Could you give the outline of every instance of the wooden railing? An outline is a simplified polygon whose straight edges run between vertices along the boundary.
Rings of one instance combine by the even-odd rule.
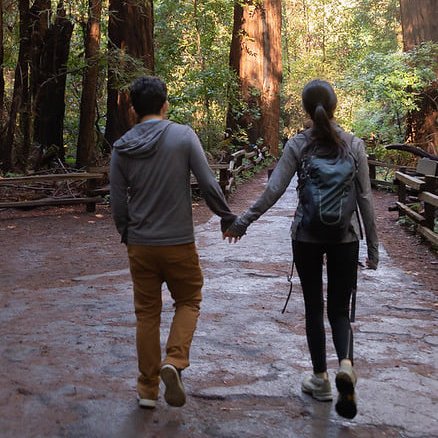
[[[218,163],[210,164],[210,168],[215,172],[219,183],[225,196],[228,197],[232,191],[236,186],[236,181],[242,173],[253,168],[258,164],[262,162],[267,158],[268,152],[268,148],[260,148],[256,147],[250,151],[240,150],[230,155],[230,160],[226,163]],[[197,181],[192,177],[192,187],[197,189]]]
[[[419,160],[416,168],[396,165],[379,161],[369,157],[368,163],[369,165],[371,183],[375,187],[386,187],[397,188],[397,193],[398,199],[395,210],[398,210],[400,216],[408,216],[415,224],[417,232],[430,242],[438,246],[438,234],[434,231],[438,208],[438,163],[435,161],[425,158]],[[391,170],[394,174],[390,181],[377,179],[376,174],[376,168],[380,167]]]
[[[236,178],[245,171],[254,168],[258,164],[265,160],[267,156],[268,150],[266,147],[261,149],[257,147],[250,151],[240,150],[232,154],[231,159],[228,166],[228,183],[226,187],[224,192],[226,196],[230,193],[232,189],[236,184]]]
[[[380,161],[375,159],[373,155],[370,155],[368,159],[369,173],[371,183],[373,187],[394,188],[394,172],[397,171],[415,172],[416,169],[413,167],[397,165],[392,163]],[[387,174],[387,178],[383,179],[377,179],[377,173],[378,175],[377,169],[384,169]]]
[[[433,244],[438,246],[438,235],[435,231],[435,224],[436,214],[438,207],[438,177],[426,175],[424,176],[413,176],[396,170],[395,178],[398,186],[398,200],[396,203],[400,216],[407,216],[416,223],[416,231]]]

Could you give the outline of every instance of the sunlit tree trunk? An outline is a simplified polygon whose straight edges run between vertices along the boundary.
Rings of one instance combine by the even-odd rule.
[[[108,27],[109,45],[110,50],[108,78],[107,103],[107,121],[105,133],[106,147],[107,151],[115,141],[137,122],[133,113],[130,109],[130,104],[128,92],[121,89],[122,84],[117,80],[118,76],[129,76],[129,66],[123,61],[123,53],[135,58],[141,60],[144,66],[144,74],[153,74],[154,70],[153,22],[153,0],[145,0],[140,2],[136,0],[110,0],[109,5],[110,14]]]
[[[24,143],[30,141],[30,129],[29,74],[29,54],[30,42],[29,0],[18,0],[19,11],[20,31],[19,29],[20,41],[18,59],[17,65],[15,70],[14,87],[7,128],[2,150],[2,167],[4,171],[10,171],[14,166],[13,160],[14,144],[18,117],[19,126],[23,137],[23,141],[15,151],[15,158],[19,167],[24,168],[26,163],[24,161],[24,154],[29,146]]]
[[[282,64],[281,57],[281,0],[255,0],[244,3],[235,1],[234,12],[234,23],[230,54],[230,66],[237,74],[239,79],[241,96],[248,106],[242,117],[236,117],[236,109],[230,106],[227,118],[227,127],[235,131],[240,127],[247,132],[249,142],[255,144],[262,138],[264,143],[275,157],[278,153],[280,105],[280,91]]]
[[[425,41],[438,41],[438,5],[437,0],[400,0],[400,8],[404,47],[406,51],[410,50],[415,46]]]
[[[60,0],[58,4],[55,21],[45,31],[43,37],[43,44],[40,52],[34,62],[38,62],[39,70],[37,77],[33,82],[34,100],[34,141],[44,149],[52,146],[56,147],[56,154],[60,160],[64,161],[64,145],[63,136],[65,109],[65,94],[67,71],[67,64],[71,38],[73,30],[73,23],[67,18],[63,2]]]
[[[262,102],[262,129],[264,142],[269,148],[271,154],[278,157],[278,148],[280,140],[280,89],[282,77],[282,57],[281,34],[282,19],[281,18],[281,0],[265,0],[265,19],[263,20],[264,30],[264,72]]]
[[[87,26],[85,41],[85,53],[86,67],[84,71],[80,111],[80,120],[76,162],[76,167],[82,167],[95,164],[97,156],[97,150],[95,126],[98,75],[99,71],[100,22],[102,9],[102,4],[101,0],[89,0],[89,16]]]

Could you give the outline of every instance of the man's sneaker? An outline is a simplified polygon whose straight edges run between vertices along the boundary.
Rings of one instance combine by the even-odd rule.
[[[186,401],[186,397],[184,387],[182,383],[180,373],[174,366],[169,364],[166,364],[161,367],[160,376],[165,386],[165,390],[164,397],[166,401],[170,406],[179,407],[183,406]]]
[[[309,394],[317,400],[322,401],[330,401],[333,399],[331,389],[330,381],[327,379],[320,378],[312,374],[304,378],[301,388],[303,392]]]
[[[341,365],[336,376],[336,386],[339,393],[338,399],[335,408],[338,414],[343,417],[350,419],[354,418],[357,413],[357,402],[355,392],[355,386],[357,381],[357,377],[351,364],[341,364]]]
[[[143,408],[145,408],[152,409],[156,407],[156,400],[151,399],[141,398],[138,394],[137,397],[138,405]]]

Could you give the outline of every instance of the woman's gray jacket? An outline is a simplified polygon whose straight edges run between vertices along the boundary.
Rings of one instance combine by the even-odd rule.
[[[265,190],[258,200],[243,214],[235,222],[229,230],[241,236],[250,224],[271,208],[283,194],[300,166],[302,152],[308,141],[309,134],[305,132],[296,135],[287,142],[284,148],[283,153],[272,174]],[[346,133],[338,127],[338,133],[347,144],[357,164],[358,169],[357,178],[357,201],[365,232],[369,259],[377,264],[379,259],[378,248],[378,239],[376,227],[368,165],[364,142],[360,139]],[[299,201],[291,228],[291,235],[293,240],[321,243],[321,240],[309,235],[300,225],[303,213],[302,206]],[[361,236],[357,215],[353,214],[350,230],[340,243],[345,243],[359,240]]]

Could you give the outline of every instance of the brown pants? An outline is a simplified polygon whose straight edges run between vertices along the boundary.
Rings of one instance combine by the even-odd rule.
[[[159,372],[162,364],[172,364],[178,369],[183,369],[189,366],[189,352],[199,313],[202,296],[203,277],[195,244],[191,243],[182,245],[162,246],[128,245],[128,252],[131,275],[133,280],[135,313],[137,321],[136,328],[136,340],[138,359],[138,364],[140,373],[137,385],[138,394],[143,398],[158,399],[159,383]],[[160,327],[162,304],[162,296],[161,287],[165,281],[175,303],[175,311],[167,342],[165,359],[161,363]]]

